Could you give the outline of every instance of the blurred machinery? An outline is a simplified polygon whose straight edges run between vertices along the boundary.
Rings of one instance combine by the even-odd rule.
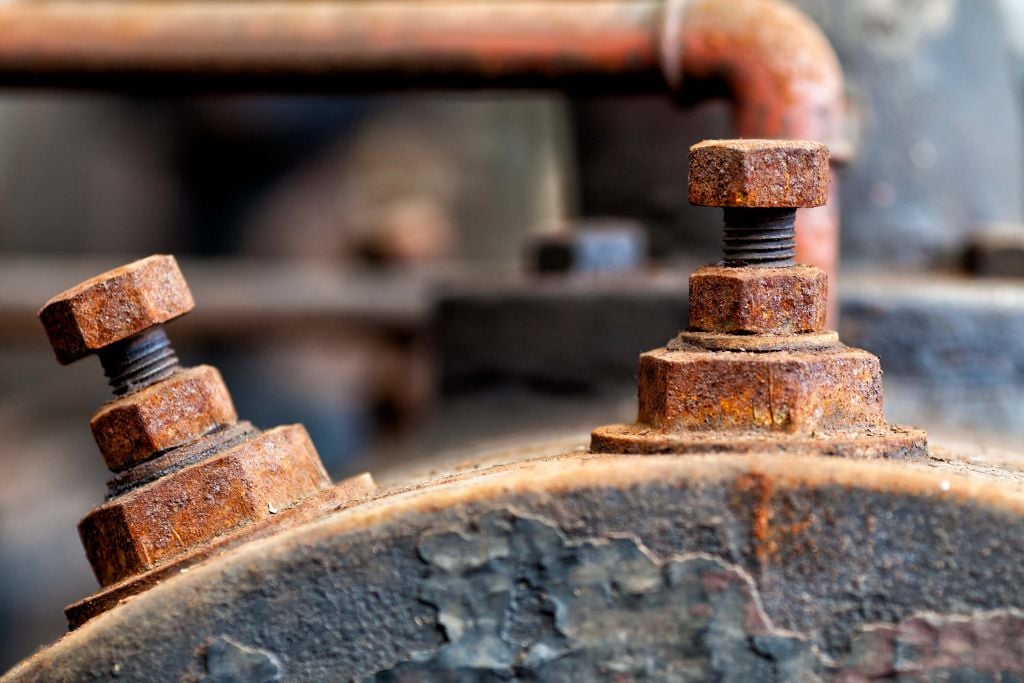
[[[428,127],[426,152],[384,128],[384,162],[347,150],[345,191],[285,192],[245,237],[250,255],[302,257],[305,263],[181,261],[198,294],[200,309],[174,329],[217,350],[239,403],[291,386],[318,410],[309,429],[337,435],[348,407],[319,389],[325,376],[353,378],[375,409],[418,427],[373,452],[370,478],[273,488],[279,474],[255,474],[242,516],[224,517],[215,491],[206,514],[183,523],[193,536],[150,535],[147,525],[204,496],[180,474],[224,458],[252,473],[232,442],[196,449],[196,439],[264,439],[240,422],[215,370],[204,366],[174,373],[127,395],[135,404],[188,380],[212,386],[190,432],[161,411],[146,414],[176,428],[146,435],[144,453],[110,461],[124,442],[96,437],[115,475],[101,516],[121,516],[125,533],[85,523],[82,537],[103,589],[68,609],[74,632],[10,672],[4,680],[98,677],[252,680],[348,678],[673,678],[757,680],[1020,676],[1024,652],[1017,571],[1021,554],[1020,465],[1024,286],[1012,280],[979,280],[955,270],[975,228],[1021,217],[1019,98],[991,2],[933,0],[909,10],[895,2],[665,1],[562,2],[427,2],[402,3],[12,3],[0,8],[0,82],[8,86],[102,88],[139,95],[261,90],[296,93],[499,88],[552,89],[573,96],[567,109],[549,103],[537,131],[570,120],[579,208],[586,214],[623,216],[613,222],[558,218],[575,201],[551,183],[551,166],[522,162],[528,136],[520,130],[491,152],[518,160],[535,201],[528,207],[507,186],[495,191],[510,227],[493,242],[529,267],[437,264],[458,251],[459,224],[481,217],[489,188],[470,184],[478,205],[459,208],[445,174],[431,174],[450,148],[452,126]],[[695,196],[713,180],[688,183],[694,204],[724,206],[734,262],[684,275],[707,259],[722,230],[710,211],[686,208],[685,150],[698,138],[799,138],[828,143],[834,167],[816,157],[806,191],[757,203],[773,169],[800,176],[799,154],[766,142],[766,162],[716,162],[722,178],[754,183],[739,193]],[[114,265],[55,259],[9,260],[0,271],[10,338],[30,339],[25,315],[55,289]],[[794,258],[821,268],[747,264],[753,238],[788,250],[790,212],[801,205]],[[977,270],[1013,276],[1013,240],[978,239],[974,251]],[[402,165],[421,181],[389,194],[388,175]],[[891,426],[881,414],[881,372],[885,368],[889,416],[930,430]],[[213,152],[188,166],[218,185]],[[277,350],[248,362],[241,350],[256,338]],[[832,281],[831,316],[848,348],[826,326],[825,279]],[[840,215],[849,269],[837,279]],[[339,258],[390,265],[369,270],[333,266]],[[320,445],[329,470],[354,471]],[[250,367],[283,378],[270,392]],[[136,523],[122,509],[132,495],[139,505]],[[175,495],[139,497],[157,483]],[[627,398],[640,382],[639,418]],[[333,367],[340,347],[352,361]],[[897,262],[914,272],[881,272]]]
[[[102,590],[67,609],[73,633],[10,671],[4,680],[98,678],[229,680],[585,678],[788,680],[792,678],[1011,677],[1024,673],[1024,618],[1015,567],[1022,551],[1020,468],[981,469],[961,457],[929,455],[924,432],[884,423],[879,361],[824,330],[827,278],[819,268],[792,265],[796,208],[824,203],[829,179],[827,150],[821,143],[748,140],[708,142],[691,148],[690,198],[694,203],[726,207],[724,263],[699,270],[690,279],[691,326],[663,348],[641,356],[639,422],[595,429],[589,448],[572,442],[483,455],[444,474],[405,475],[380,491],[366,474],[331,488],[304,431],[294,425],[260,433],[237,419],[215,369],[180,370],[160,325],[194,305],[173,258],[155,256],[97,276],[51,299],[39,314],[61,363],[97,352],[119,398],[100,409],[91,422],[105,460],[114,471],[107,501],[89,513],[78,527]]]

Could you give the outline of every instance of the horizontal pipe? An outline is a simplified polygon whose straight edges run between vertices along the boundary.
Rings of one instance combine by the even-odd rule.
[[[170,0],[166,2],[44,0],[0,4],[0,84],[109,86],[116,89],[158,87],[177,81],[181,87],[235,89],[391,90],[408,87],[445,87],[581,85],[601,81],[601,88],[664,88],[658,53],[658,32],[663,5],[656,0],[601,0],[501,1],[418,0],[322,2]]]
[[[828,142],[836,154],[841,138],[842,73],[826,37],[806,16],[780,0],[260,0],[187,0],[143,1],[17,0],[0,5],[0,85],[103,87],[122,90],[244,90],[391,91],[408,88],[501,87],[597,88],[602,92],[678,89],[688,78],[725,80],[732,88],[741,137],[801,138]]]

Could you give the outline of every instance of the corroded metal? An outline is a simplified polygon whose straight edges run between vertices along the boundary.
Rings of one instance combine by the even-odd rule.
[[[836,263],[823,261],[798,248],[796,227],[797,217],[795,209],[824,206],[828,200],[831,175],[828,148],[820,143],[798,140],[739,139],[735,140],[708,140],[692,146],[689,152],[689,199],[692,204],[724,208],[723,264],[729,266],[791,266],[799,256],[833,274]],[[805,224],[802,229],[804,234],[817,232]]]
[[[52,299],[40,313],[59,359],[66,363],[93,352],[99,353],[116,394],[128,394],[103,406],[92,419],[92,428],[103,457],[115,475],[108,483],[108,500],[88,513],[79,524],[79,532],[89,561],[104,591],[67,609],[72,627],[152,585],[154,578],[184,567],[244,537],[258,536],[277,519],[310,519],[327,502],[343,501],[367,485],[334,489],[304,428],[299,424],[261,431],[246,422],[239,422],[229,393],[217,369],[207,366],[181,370],[160,324],[193,308],[193,299],[173,256],[153,256],[100,275]],[[276,517],[317,497],[304,512]]]
[[[600,84],[602,90],[678,89],[688,78],[726,78],[736,92],[738,131],[744,137],[800,138],[824,141],[841,153],[844,147],[842,74],[836,55],[819,28],[802,13],[780,0],[693,0],[683,3],[654,0],[604,0],[588,3],[584,12],[576,0],[537,2],[402,0],[384,4],[347,1],[327,3],[141,2],[93,2],[86,8],[73,2],[50,0],[0,6],[0,81],[11,83],[147,87],[174,83],[195,89],[205,86],[343,90],[439,85],[464,86],[515,84],[563,86]]]
[[[96,276],[50,299],[38,313],[59,362],[67,364],[189,312],[195,305],[192,295],[174,258],[166,255],[154,255]]]
[[[114,472],[119,472],[139,464],[166,450],[195,441],[209,432],[237,422],[237,415],[230,395],[218,369],[205,365],[179,371],[163,381],[104,405],[93,417],[90,424],[94,438],[109,469]]]
[[[830,171],[828,147],[824,144],[801,140],[738,139],[734,140],[709,140],[693,145],[689,152],[689,202],[694,205],[716,207],[769,208],[810,208],[824,205],[828,200]]]
[[[699,350],[752,352],[824,350],[837,346],[840,337],[836,331],[828,330],[821,332],[814,332],[787,334],[746,334],[724,333],[682,330],[665,346],[668,350],[693,351]]]
[[[705,431],[665,431],[639,423],[628,425],[610,425],[596,428],[591,434],[591,449],[596,452],[633,454],[640,455],[682,453],[697,455],[728,453],[742,453],[749,454],[768,453],[835,457],[855,460],[881,458],[899,461],[922,461],[929,450],[925,431],[899,425],[886,424],[864,428],[831,430],[812,433],[767,433],[754,430],[725,432]]]
[[[654,350],[640,355],[638,422],[667,431],[689,430],[726,431],[766,430],[776,432],[810,434],[829,429],[855,430],[883,424],[881,371],[878,359],[867,352],[841,346],[819,351],[758,353]]]
[[[923,459],[928,449],[924,431],[886,424],[883,412],[882,373],[878,358],[865,351],[843,346],[835,333],[825,330],[828,276],[818,268],[805,266],[766,267],[757,263],[789,260],[774,244],[752,263],[728,265],[730,249],[727,241],[725,266],[707,266],[690,277],[690,324],[664,347],[640,355],[637,423],[605,426],[592,431],[591,449],[596,452],[625,453],[702,453],[723,451],[805,453],[861,458]],[[828,151],[822,145],[797,141],[745,141],[713,140],[692,146],[690,158],[690,196],[693,203],[724,207],[739,215],[769,207],[795,212],[796,207],[822,205],[828,198]],[[751,241],[765,237],[760,226],[750,225]]]
[[[363,679],[381,680],[530,678],[540,680],[609,679],[789,681],[897,678],[1011,680],[1024,674],[1024,569],[1024,502],[1017,470],[992,476],[959,473],[941,461],[919,464],[785,456],[636,457],[532,451],[527,460],[438,477],[422,486],[397,485],[390,492],[175,573],[104,618],[93,620],[8,673],[4,682],[73,679],[85,672],[134,680],[160,673],[170,679],[201,679],[234,670],[240,676],[286,680]]]
[[[267,537],[348,507],[375,494],[377,487],[370,473],[360,473],[321,490],[295,506],[277,510],[271,515],[197,545],[165,562],[116,583],[103,587],[96,593],[68,606],[65,610],[70,629],[76,629],[98,615],[172,577],[185,572],[195,565],[253,540]]]
[[[79,532],[91,565],[102,586],[107,586],[149,569],[217,536],[266,518],[298,503],[328,486],[330,482],[304,428],[298,424],[263,432],[190,466],[118,495],[92,510],[79,524]]]
[[[706,266],[694,272],[689,279],[689,326],[692,330],[709,332],[782,335],[824,331],[826,326],[828,281],[824,272],[814,266],[798,266],[779,268],[737,268],[717,266]]]

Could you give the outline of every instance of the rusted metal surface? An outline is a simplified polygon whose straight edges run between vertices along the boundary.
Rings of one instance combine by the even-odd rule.
[[[363,473],[344,479],[335,485],[322,490],[296,506],[281,510],[272,516],[213,539],[209,542],[196,546],[166,562],[102,589],[96,593],[67,607],[65,611],[70,628],[74,629],[121,602],[189,569],[196,564],[252,540],[262,538],[316,519],[327,514],[344,508],[372,495],[377,487],[370,473]]]
[[[111,589],[69,608],[69,620],[75,625],[113,605],[119,599],[143,590],[153,582],[153,569],[187,565],[212,552],[215,540],[258,525],[324,491],[331,483],[303,426],[292,425],[261,432],[246,422],[239,423],[230,395],[217,369],[207,366],[182,370],[160,324],[191,309],[195,305],[179,268],[172,256],[152,256],[92,278],[51,300],[39,314],[62,363],[97,351],[116,394],[128,394],[102,407],[92,420],[93,434],[108,465],[115,474],[108,483],[109,497],[80,521],[79,531],[87,556],[102,587]],[[349,494],[336,490],[328,499],[336,501]],[[309,509],[319,511],[323,497]]]
[[[839,343],[839,336],[837,332],[829,330],[821,332],[799,333],[778,335],[774,334],[746,334],[724,333],[682,330],[665,347],[670,350],[678,350],[695,351],[699,350],[753,352],[786,351],[800,351],[823,350],[834,347]]]
[[[843,126],[844,116],[843,76],[837,57],[821,31],[802,14],[785,3],[699,1],[691,3],[683,30],[682,51],[686,75],[692,78],[725,78],[734,94],[736,130],[740,137],[814,140],[828,144],[833,159],[845,159],[851,151]],[[838,182],[832,171],[833,201],[826,206],[803,212],[797,220],[796,261],[820,266],[834,282],[837,271],[839,251]]]
[[[813,266],[798,266],[778,268],[741,268],[709,266],[698,269],[689,278],[689,327],[694,330],[711,332],[786,335],[823,331],[826,325],[828,281],[824,272]]]
[[[542,85],[560,87],[600,83],[602,90],[659,90],[681,86],[686,76],[725,77],[756,100],[741,105],[741,134],[750,137],[803,137],[836,143],[841,137],[841,70],[827,41],[807,17],[779,0],[742,0],[724,8],[706,0],[684,3],[649,0],[596,0],[582,8],[578,0],[461,2],[446,0],[388,2],[263,2],[256,4],[224,2],[95,2],[87,8],[62,0],[8,4],[0,12],[0,80],[10,83],[146,87],[139,77],[163,77],[162,84],[189,76],[193,87],[251,87],[255,83],[271,89],[391,89],[408,86]],[[756,84],[761,77],[769,77],[776,87]]]
[[[740,137],[814,140],[827,143],[837,158],[843,158],[849,150],[844,143],[843,118],[842,72],[837,58],[823,33],[802,13],[786,3],[769,0],[746,0],[724,3],[713,0],[695,0],[688,4],[682,27],[681,51],[685,75],[694,78],[726,78],[736,94],[736,125]]]
[[[122,3],[100,2],[88,7],[59,1],[10,5],[0,12],[0,71],[7,82],[116,83],[143,76],[163,76],[165,81],[188,76],[197,79],[194,88],[211,81],[220,87],[260,84],[276,89],[314,88],[335,91],[356,88],[378,90],[409,86],[448,86],[520,84],[599,79],[626,89],[657,88],[661,80],[658,44],[662,3],[649,0],[589,2],[583,12],[578,2],[513,2],[403,1],[384,3],[342,2],[263,2],[256,4],[225,2]]]
[[[206,458],[233,447],[258,434],[259,430],[249,422],[244,420],[213,431],[190,443],[169,450],[152,459],[136,465],[124,471],[116,473],[107,480],[107,500],[113,499],[120,495],[200,462]]]
[[[725,263],[730,263],[730,231],[738,233],[745,258],[732,265],[701,268],[690,279],[690,325],[666,346],[640,355],[637,424],[600,427],[592,433],[591,448],[596,452],[657,453],[702,453],[728,450],[815,453],[861,458],[923,459],[926,454],[926,438],[922,431],[887,425],[883,414],[882,373],[878,358],[865,351],[843,346],[834,333],[825,332],[827,277],[819,268],[802,266],[766,267],[760,263],[787,263],[796,207],[823,204],[828,196],[828,151],[822,145],[797,141],[712,141],[693,145],[690,156],[690,195],[692,203],[726,207]],[[761,220],[764,211],[785,212]]]
[[[155,255],[99,275],[51,298],[38,313],[59,362],[67,364],[186,313],[194,308],[195,303],[175,260],[172,256]]]
[[[861,680],[870,677],[1011,677],[1024,675],[1021,555],[1024,551],[1024,496],[1019,485],[949,472],[940,462],[923,465],[801,457],[711,456],[701,458],[600,456],[561,453],[436,479],[425,485],[389,493],[193,566],[80,628],[6,674],[4,682],[96,677],[145,678],[157,670],[171,679],[200,679],[223,671],[266,672],[286,680],[459,678],[608,679]]]
[[[107,586],[153,567],[233,529],[264,519],[309,497],[330,484],[329,480],[304,429],[299,424],[266,431],[197,463],[122,494],[93,509],[80,523],[79,530],[86,553],[101,585]]]
[[[94,438],[107,465],[113,472],[120,472],[150,459],[160,452],[195,441],[210,431],[237,422],[237,414],[226,386],[218,370],[206,365],[179,371],[167,379],[104,405],[93,417],[90,423]]]
[[[689,202],[694,205],[716,207],[770,208],[809,208],[825,205],[829,195],[829,150],[824,144],[800,140],[737,139],[733,140],[707,140],[691,146],[689,153]]]
[[[925,431],[900,425],[886,424],[852,430],[847,429],[823,430],[809,434],[799,433],[767,433],[754,430],[725,432],[705,431],[666,431],[639,423],[628,425],[610,425],[596,428],[591,435],[591,450],[600,453],[619,453],[641,455],[683,453],[689,454],[744,453],[749,454],[768,453],[835,457],[856,460],[881,458],[900,461],[923,461],[927,456],[929,447]]]
[[[808,434],[822,430],[866,428],[883,424],[881,370],[877,358],[866,352],[841,346],[824,351],[755,353],[657,350],[640,355],[638,422],[663,430],[745,431],[762,430]]]
[[[820,143],[796,140],[741,140],[709,140],[691,146],[689,154],[689,200],[694,205],[722,207],[724,212],[723,266],[781,267],[794,265],[797,254],[796,231],[796,209],[817,207],[825,204],[829,195],[829,150]]]

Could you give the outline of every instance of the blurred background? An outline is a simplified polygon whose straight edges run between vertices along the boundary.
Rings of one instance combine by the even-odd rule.
[[[75,531],[77,520],[102,499],[107,474],[89,433],[88,418],[109,396],[99,363],[91,358],[63,369],[56,364],[35,313],[50,296],[94,274],[152,253],[175,253],[196,295],[197,309],[167,328],[184,363],[220,366],[241,416],[263,427],[302,421],[334,478],[397,465],[436,451],[476,451],[563,434],[586,434],[592,426],[633,417],[636,354],[666,342],[686,322],[686,277],[693,267],[717,259],[720,214],[686,202],[686,149],[699,139],[734,135],[733,105],[725,92],[679,100],[664,95],[565,95],[537,90],[352,97],[269,96],[131,97],[53,90],[6,90],[0,98],[0,579],[0,671],[65,631],[62,608],[96,588]],[[842,269],[836,287],[843,340],[881,355],[890,420],[921,425],[939,443],[979,445],[993,453],[1021,453],[1024,436],[1024,228],[1019,224],[1024,183],[1021,106],[1024,101],[1024,0],[793,0],[821,26],[839,57],[845,75],[851,152],[838,170]]]

